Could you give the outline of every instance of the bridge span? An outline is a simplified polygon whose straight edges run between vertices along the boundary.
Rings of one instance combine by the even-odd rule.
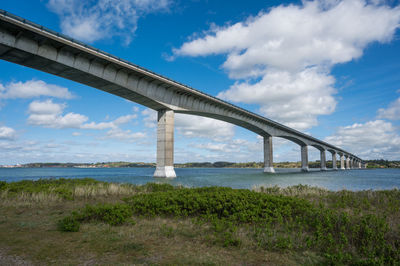
[[[261,135],[264,139],[264,172],[274,173],[272,137],[278,137],[287,139],[301,146],[301,161],[302,171],[308,171],[308,147],[313,146],[320,151],[321,170],[326,170],[326,151],[331,152],[333,169],[337,171],[337,155],[340,155],[340,169],[364,168],[365,164],[362,159],[353,154],[335,146],[269,119],[187,86],[80,42],[4,11],[0,9],[0,58],[7,61],[49,73],[93,87],[143,105],[158,112],[157,139],[157,159],[154,177],[164,177],[171,178],[176,177],[174,166],[174,112],[207,117],[228,122],[247,129]]]

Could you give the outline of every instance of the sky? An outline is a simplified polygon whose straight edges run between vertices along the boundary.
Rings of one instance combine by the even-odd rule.
[[[142,0],[14,0],[0,2],[0,8],[7,11],[83,42],[177,81],[338,146],[364,159],[400,160],[400,1],[325,0],[317,1],[273,1]],[[1,60],[0,65],[0,164],[12,164],[38,162],[104,162],[113,161],[156,162],[156,112],[138,104],[75,82]],[[176,113],[175,118],[175,163],[228,161],[237,162],[263,161],[263,140],[253,132],[221,121]],[[274,161],[300,161],[300,148],[296,143],[273,137]],[[309,160],[319,160],[319,150],[309,147]]]

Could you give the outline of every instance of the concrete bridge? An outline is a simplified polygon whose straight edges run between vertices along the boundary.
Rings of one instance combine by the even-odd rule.
[[[326,151],[332,154],[333,169],[337,171],[337,155],[340,155],[340,169],[360,168],[365,167],[363,160],[347,151],[271,120],[189,87],[82,43],[2,10],[0,10],[0,58],[4,60],[46,72],[102,90],[148,107],[158,111],[157,146],[157,164],[154,176],[171,178],[176,176],[173,165],[174,159],[174,113],[180,113],[207,117],[228,122],[247,129],[264,137],[264,172],[274,173],[272,137],[280,137],[291,141],[301,146],[301,159],[302,171],[308,171],[308,147],[313,146],[320,151],[321,170],[326,170]]]

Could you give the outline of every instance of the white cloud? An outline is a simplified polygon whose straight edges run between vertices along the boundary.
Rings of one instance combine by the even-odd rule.
[[[382,108],[378,109],[378,118],[384,118],[392,120],[400,120],[400,98],[397,99],[397,100],[391,103],[390,104],[387,109]]]
[[[28,109],[29,115],[28,119],[28,123],[32,125],[41,126],[51,128],[80,128],[84,122],[85,122],[89,119],[85,116],[80,114],[72,113],[73,112],[62,115],[63,109],[65,108],[65,104],[61,104],[53,103],[52,100],[48,100],[44,101],[34,101],[29,105]]]
[[[47,84],[46,82],[39,80],[31,80],[24,82],[11,82],[5,85],[0,84],[0,99],[4,99],[27,98],[32,98],[42,96],[47,96],[64,99],[70,99],[74,96],[69,92],[67,88],[61,87],[57,85],[51,84]]]
[[[106,134],[106,138],[116,139],[120,140],[133,142],[139,139],[142,139],[146,137],[146,134],[141,132],[138,132],[132,133],[131,130],[123,130],[119,128],[111,128]]]
[[[16,137],[16,131],[12,128],[4,126],[0,126],[0,139],[4,139],[8,140],[13,139]]]
[[[122,116],[110,122],[106,122],[94,123],[96,122],[85,123],[88,121],[88,117],[84,115],[70,112],[64,115],[63,112],[66,107],[66,104],[61,104],[55,103],[51,100],[47,100],[45,101],[34,101],[29,105],[28,110],[29,115],[28,119],[28,123],[32,125],[41,126],[49,128],[56,128],[60,129],[65,128],[88,129],[98,130],[109,129],[116,129],[121,125],[129,122],[138,116],[135,114]]]
[[[143,120],[146,127],[151,128],[155,128],[157,124],[157,112],[151,109],[147,108],[148,109],[144,109],[141,113],[144,117]]]
[[[58,114],[62,113],[63,109],[65,108],[65,104],[57,104],[52,102],[52,100],[47,100],[45,101],[33,101],[29,106],[29,110],[28,108],[29,113],[42,114]]]
[[[193,146],[200,149],[204,149],[214,152],[212,151],[225,152],[230,152],[227,149],[227,144],[217,143],[204,143],[200,144],[197,144]]]
[[[175,125],[178,132],[179,133],[186,137],[193,138],[197,137],[206,138],[218,141],[225,140],[229,140],[233,138],[234,134],[234,125],[221,121],[209,118],[197,116],[180,114],[175,114]]]
[[[398,159],[400,156],[400,137],[396,131],[396,129],[390,122],[386,122],[382,120],[377,120],[364,123],[356,123],[350,126],[340,127],[335,134],[326,138],[326,141],[334,145],[339,146],[346,150],[350,151],[354,154],[356,154],[363,159],[370,159],[385,158],[390,160],[393,159]]]
[[[211,140],[229,140],[233,138],[234,134],[234,125],[218,120],[213,119],[205,117],[175,113],[174,120],[174,126],[177,132],[185,137],[192,138],[197,138],[197,137],[210,139]],[[143,120],[146,127],[151,128],[155,128],[157,125],[157,112],[151,109],[147,108],[141,112],[143,116]]]
[[[84,41],[92,42],[104,38],[110,38],[116,35],[121,36],[126,44],[129,44],[137,28],[137,22],[139,18],[151,13],[162,11],[167,11],[171,3],[171,0],[103,0],[91,1],[69,0],[49,0],[47,5],[49,9],[59,15],[61,22],[61,28],[64,33],[74,38]]]
[[[83,129],[95,129],[99,130],[111,128],[116,128],[120,125],[125,124],[136,118],[138,116],[135,114],[131,114],[133,115],[128,115],[122,116],[118,118],[113,121],[109,122],[102,122],[98,123],[92,122],[84,124],[80,127]]]
[[[203,37],[194,39],[185,43],[179,48],[173,50],[175,56],[203,56],[226,53],[227,57],[223,65],[231,78],[238,80],[229,90],[222,92],[219,96],[231,101],[258,104],[262,113],[271,118],[303,130],[317,124],[317,116],[329,114],[334,111],[336,103],[333,97],[335,91],[333,87],[334,80],[330,74],[330,68],[335,64],[348,62],[361,56],[367,45],[373,42],[389,43],[400,23],[400,6],[393,8],[366,2],[362,0],[345,0],[343,1],[305,1],[300,5],[279,6],[235,24],[221,27],[213,25]]]
[[[318,124],[317,119],[317,115],[323,115],[332,113],[336,105],[336,101],[332,95],[336,91],[332,86],[335,78],[323,73],[319,73],[316,68],[309,68],[295,74],[285,71],[268,71],[259,82],[255,83],[245,82],[235,83],[229,90],[219,93],[218,97],[237,102],[238,98],[242,102],[250,104],[257,104],[261,106],[260,111],[267,116],[276,119],[280,122],[294,128],[303,130]]]

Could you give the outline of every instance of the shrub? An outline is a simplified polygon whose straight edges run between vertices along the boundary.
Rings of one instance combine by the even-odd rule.
[[[111,225],[119,225],[124,223],[128,218],[132,216],[132,210],[130,206],[126,204],[117,204],[113,205],[109,204],[105,204],[103,205],[94,205],[96,206],[87,205],[84,209],[79,212],[72,213],[74,218],[81,222],[86,221],[97,221],[104,222]]]
[[[50,194],[55,194],[59,196],[64,199],[73,200],[73,189],[77,186],[83,186],[97,184],[102,182],[100,182],[90,178],[76,179],[67,179],[61,178],[59,179],[40,179],[36,181],[29,180],[25,180],[17,182],[6,183],[5,185],[0,185],[0,189],[7,190],[10,195],[16,195],[22,192],[29,194],[41,193]]]
[[[0,181],[0,191],[3,190],[5,190],[7,185],[8,184],[4,181]]]
[[[73,213],[69,220],[59,222],[67,225],[73,221],[80,222],[99,221],[114,225],[125,223],[131,215],[175,217],[179,218],[194,217],[197,221],[209,223],[214,233],[214,243],[226,246],[238,246],[242,244],[237,232],[238,226],[244,226],[253,231],[253,238],[260,247],[271,250],[302,250],[311,249],[324,255],[327,264],[395,264],[400,261],[400,241],[398,236],[394,236],[393,231],[388,225],[384,216],[379,216],[374,214],[348,213],[340,209],[330,209],[321,204],[317,206],[302,198],[254,192],[249,190],[218,187],[194,188],[175,188],[167,184],[149,184],[144,187],[154,192],[140,194],[124,199],[125,204],[88,206],[80,211]],[[357,201],[344,193],[340,196],[341,206],[347,206]],[[173,232],[172,228],[163,228],[163,234],[170,236]]]
[[[126,222],[128,218],[132,217],[132,210],[130,206],[126,204],[118,204],[114,205],[108,204],[102,205],[94,205],[96,206],[87,205],[84,209],[77,211],[73,212],[71,215],[64,218],[58,222],[58,226],[60,231],[70,231],[74,232],[79,231],[79,226],[81,222],[85,222],[96,221],[103,222],[112,225],[120,225]]]
[[[68,216],[58,222],[58,228],[60,231],[69,232],[78,232],[80,228],[80,223],[73,217]]]
[[[182,217],[197,216],[212,219],[225,219],[236,222],[264,222],[267,220],[272,220],[277,221],[282,219],[289,220],[302,213],[307,213],[313,206],[305,200],[288,197],[271,195],[258,193],[243,189],[237,190],[229,188],[211,187],[206,188],[180,189],[178,190],[137,195],[124,200],[133,208],[134,213],[148,216],[161,215]]]
[[[218,242],[223,242],[223,246],[233,246],[240,245],[240,241],[235,239],[232,225],[228,226],[226,224],[253,224],[259,228],[265,228],[265,230],[256,230],[255,237],[262,246],[271,249],[298,249],[311,248],[326,254],[327,261],[334,260],[339,263],[350,263],[356,260],[362,263],[369,261],[378,261],[384,263],[391,263],[391,260],[400,261],[400,255],[395,243],[389,242],[387,238],[388,226],[384,218],[375,215],[357,216],[352,216],[342,211],[329,209],[323,206],[316,206],[303,199],[278,195],[271,195],[247,190],[215,187],[189,189],[185,188],[172,191],[162,191],[145,194],[141,194],[125,199],[125,202],[131,206],[134,213],[146,216],[189,217],[196,217],[213,223]],[[273,230],[274,237],[270,237]]]

